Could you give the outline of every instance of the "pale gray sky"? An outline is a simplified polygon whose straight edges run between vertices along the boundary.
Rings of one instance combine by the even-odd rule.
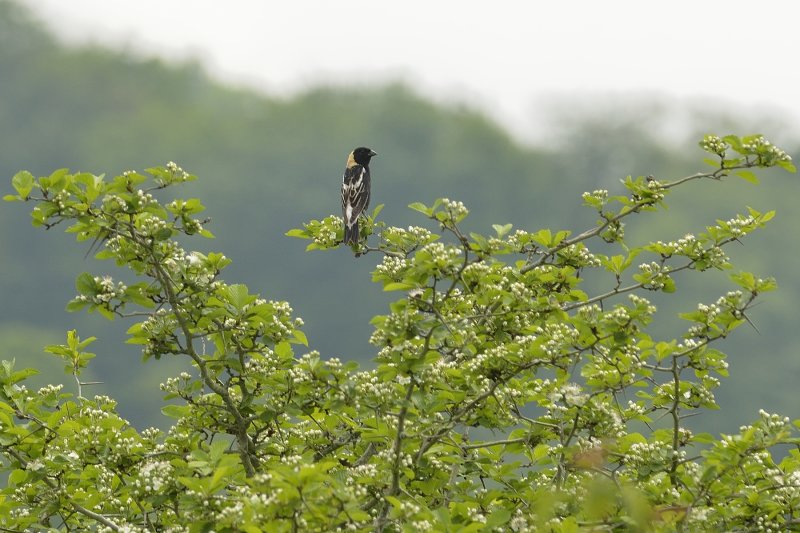
[[[458,100],[477,105],[524,137],[534,139],[543,134],[542,122],[553,99],[601,94],[624,99],[629,94],[651,93],[668,100],[698,99],[725,108],[741,108],[752,114],[765,109],[793,123],[800,115],[800,77],[797,66],[800,38],[798,27],[800,3],[775,0],[673,0],[667,3],[638,0],[576,0],[541,2],[530,1],[408,0],[394,3],[364,0],[298,0],[266,1],[244,0],[26,0],[36,13],[67,41],[98,42],[148,55],[200,59],[214,76],[237,85],[249,85],[273,94],[286,94],[319,82],[359,84],[401,79],[433,99]]]

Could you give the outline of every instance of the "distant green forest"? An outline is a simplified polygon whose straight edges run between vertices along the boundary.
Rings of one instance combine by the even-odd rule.
[[[487,231],[494,222],[530,229],[550,227],[578,230],[595,222],[591,211],[581,207],[580,192],[601,188],[620,190],[619,180],[629,174],[677,177],[698,169],[703,153],[664,142],[656,116],[637,107],[627,114],[600,108],[591,116],[566,119],[551,136],[560,140],[546,149],[524,145],[482,113],[459,105],[433,104],[400,83],[365,89],[317,88],[286,99],[232,87],[210,78],[199,64],[173,64],[98,48],[73,48],[60,45],[20,4],[0,0],[0,174],[7,182],[21,168],[43,176],[61,167],[111,175],[174,161],[201,179],[186,186],[183,195],[202,198],[217,239],[204,244],[234,259],[225,279],[244,283],[267,298],[288,300],[304,319],[311,346],[324,356],[371,363],[370,318],[384,311],[388,298],[369,280],[376,256],[355,259],[349,249],[306,255],[303,243],[283,234],[307,220],[339,213],[339,186],[346,155],[354,146],[368,145],[380,153],[373,163],[373,205],[386,204],[380,217],[395,226],[423,223],[406,205],[446,197],[461,200],[471,209],[471,229]],[[713,222],[706,213],[727,212],[732,216],[750,206],[760,210],[777,209],[776,220],[742,249],[741,266],[764,276],[775,276],[782,290],[767,297],[752,318],[759,329],[743,328],[725,344],[733,376],[720,389],[720,413],[698,423],[717,431],[733,430],[762,408],[800,417],[796,383],[800,368],[797,303],[800,298],[800,243],[790,237],[800,226],[800,212],[794,207],[799,189],[796,178],[767,173],[759,186],[735,179],[692,187],[692,194],[672,198],[670,212],[647,218],[649,225],[625,228],[629,235],[663,234],[665,240],[685,231],[699,231]],[[30,228],[26,206],[5,203],[0,209],[0,339],[0,358],[16,358],[17,365],[47,369],[39,381],[70,384],[56,362],[42,352],[43,345],[62,341],[66,328],[98,337],[92,378],[102,382],[87,393],[106,394],[121,400],[121,412],[139,426],[160,425],[158,383],[179,371],[178,362],[163,360],[142,365],[136,347],[122,344],[128,324],[64,311],[65,303],[74,296],[74,280],[81,271],[101,274],[115,267],[85,256],[90,244],[78,245],[59,227],[44,235]],[[708,111],[687,126],[686,136],[702,133],[764,133],[797,157],[798,151],[787,131],[775,131],[774,117],[745,121],[732,108],[727,116]],[[715,286],[688,286],[698,301],[712,301],[729,288],[723,272]],[[653,297],[663,315],[674,316],[679,311],[666,296]],[[673,337],[682,326],[678,318],[663,321]]]

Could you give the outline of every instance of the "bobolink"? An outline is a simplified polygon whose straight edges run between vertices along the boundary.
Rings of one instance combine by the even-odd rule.
[[[344,224],[344,244],[357,244],[359,239],[359,218],[366,210],[369,204],[371,180],[369,165],[371,158],[378,154],[369,148],[363,147],[358,147],[349,154],[343,176],[341,195]]]

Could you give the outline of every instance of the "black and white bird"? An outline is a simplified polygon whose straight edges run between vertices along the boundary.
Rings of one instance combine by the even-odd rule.
[[[344,244],[356,245],[359,240],[359,218],[368,208],[370,197],[371,179],[369,165],[371,158],[378,154],[369,148],[363,147],[358,147],[349,154],[343,176],[341,195],[344,224]]]

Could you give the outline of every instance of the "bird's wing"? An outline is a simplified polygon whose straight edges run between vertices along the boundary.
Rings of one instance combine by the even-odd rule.
[[[368,206],[370,198],[370,178],[369,169],[361,165],[356,164],[345,169],[341,193],[342,197],[342,206],[345,223],[349,226],[353,225]]]

